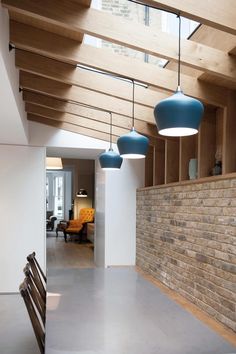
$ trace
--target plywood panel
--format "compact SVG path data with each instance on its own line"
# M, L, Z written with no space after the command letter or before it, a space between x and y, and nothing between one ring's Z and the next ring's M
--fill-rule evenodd
M189 163L190 159L195 158L197 158L197 135L193 135L193 136L186 137L182 137L180 140L180 179L181 181L190 179L189 178Z
M175 182L179 181L179 140L175 141L174 141L168 140L170 141L166 141L165 158L165 183L168 183Z
M227 114L226 118L225 131L225 173L229 173L234 172L236 171L236 117L235 119L236 113L236 93L232 91L229 95Z
M153 186L153 177L154 159L154 147L151 145L149 145L148 152L145 161L145 187Z
M198 151L199 161L199 178L206 177L211 175L215 164L216 144L216 113L214 109L205 110L204 116L200 127L199 138L199 147Z
M158 139L156 145L155 144L154 157L154 185L158 185L166 183L165 182L165 141L161 140Z

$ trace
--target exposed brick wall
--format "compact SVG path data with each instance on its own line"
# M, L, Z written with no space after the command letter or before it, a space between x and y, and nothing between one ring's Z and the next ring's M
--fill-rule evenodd
M161 281L170 288L175 290L224 324L236 331L236 178L200 183L191 183L182 185L158 186L137 191L137 265Z

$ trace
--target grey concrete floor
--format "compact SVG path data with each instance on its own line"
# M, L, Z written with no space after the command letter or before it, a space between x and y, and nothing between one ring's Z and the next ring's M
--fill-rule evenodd
M52 298L51 309L48 305L47 316L47 354L67 354L71 353L88 354L226 354L236 352L234 347L180 306L170 299L155 286L141 276L132 268L115 268L101 269L95 268L93 269L50 269L48 276L48 287L49 291L56 294L54 303Z
M14 294L6 295L0 294L0 319L1 323L0 330L0 354L40 354L36 340L29 317L24 304L23 300L19 294Z
M64 243L62 237L58 239L54 238L54 245L49 245L53 250L54 257L48 262L49 268L49 282L57 292L63 291L63 285L80 284L73 303L63 302L59 304L61 311L66 313L71 308L78 308L79 314L74 313L70 318L69 323L65 323L63 316L54 326L48 326L48 330L54 331L57 336L48 353L55 354L188 354L236 354L235 348L201 322L168 298L157 288L130 269L70 269L75 251L67 247L63 250ZM29 317L20 294L0 295L0 354L40 354ZM74 347L71 351L67 345L69 341L79 344L79 350ZM85 267L85 260L79 256L80 262L72 267ZM66 284L60 284L59 276L65 274ZM58 252L63 259L63 264L60 263L56 256ZM60 326L67 324L63 334ZM60 341L62 347L57 351L57 346ZM62 333L61 337L58 333Z

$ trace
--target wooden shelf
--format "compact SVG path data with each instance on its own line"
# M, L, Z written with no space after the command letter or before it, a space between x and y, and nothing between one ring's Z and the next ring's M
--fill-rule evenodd
M235 141L236 133L236 121L235 117L236 107L236 93L232 91L229 95L229 102L228 107L221 111L224 116L224 142L223 147L224 145L223 156L224 164L223 169L223 173L231 173L236 171L236 145Z
M198 179L192 180L183 181L170 183L167 185L172 186L185 185L198 184L215 181L219 181L229 179L235 179L236 177L236 172L234 172L234 173L222 175L212 176ZM166 184L162 184L164 185L160 185L154 186L158 189L165 188L166 186ZM139 188L139 190L146 190L151 189L154 187L152 186L148 187Z
M228 96L228 103L227 107L219 108L209 106L205 108L204 114L198 134L192 136L179 138L167 138L164 140L156 139L152 141L152 152L150 152L146 164L146 175L149 176L147 186L164 184L177 182L181 183L189 180L189 161L193 158L197 159L198 165L198 175L196 179L213 178L218 176L213 176L216 161L221 161L222 165L222 175L231 174L236 172L236 145L235 141L236 131L236 121L235 117L236 105L236 93L231 91Z
M156 185L160 185L165 183L165 141L159 139L155 147L154 154L155 152L154 165L154 184Z
M199 139L198 152L198 157L199 161L198 168L199 166L198 173L199 178L210 176L213 168L215 164L216 144L216 110L205 110L204 118L201 123L198 139Z
M195 158L197 158L198 154L198 138L196 134L192 136L180 138L180 157L179 176L180 176L179 180L181 181L188 180L189 178L189 163L190 159Z
M179 139L177 140L166 140L165 143L165 183L169 183L179 181Z
M148 187L154 185L154 179L153 181L154 171L154 147L153 145L149 145L148 151L147 154L145 161L145 186Z

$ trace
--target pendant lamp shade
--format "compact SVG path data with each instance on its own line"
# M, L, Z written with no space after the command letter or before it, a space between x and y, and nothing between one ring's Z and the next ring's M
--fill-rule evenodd
M84 189L79 189L79 190L76 195L78 197L86 198L88 195L87 196L87 191Z
M109 149L108 151L101 154L99 158L100 165L102 169L107 170L119 170L121 166L123 160L121 156L112 149Z
M149 143L149 139L146 137L136 132L134 128L132 128L132 129L129 133L122 136L118 139L117 143L120 154L123 158L136 159L145 158L145 157L147 153Z
M160 135L177 137L193 135L198 133L199 126L203 115L204 109L203 104L198 100L188 96L184 95L180 87L180 55L181 25L181 18L178 14L179 22L179 38L178 42L179 46L178 55L178 86L175 94L163 100L156 105L154 111L154 115L158 131Z
M113 150L112 145L112 114L110 111L110 146L109 150L103 153L99 156L99 160L101 168L104 170L119 170L122 164L123 159L122 158L118 153Z
M117 144L119 151L121 157L131 159L136 159L145 158L146 156L149 144L149 140L147 137L140 134L135 131L134 124L134 80L132 80L133 86L133 91L132 112L132 128L130 132L118 138L117 143Z
M175 94L163 100L157 104L154 110L154 115L157 127L160 135L171 136L187 136L196 134L198 131L200 123L204 110L203 104L200 101L185 95L183 93L179 87L178 88Z

